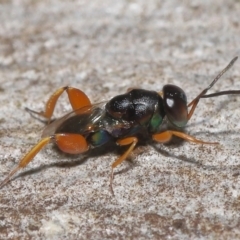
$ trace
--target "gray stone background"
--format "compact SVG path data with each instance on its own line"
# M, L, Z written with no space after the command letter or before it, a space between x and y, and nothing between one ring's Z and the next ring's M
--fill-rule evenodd
M235 56L240 56L240 0L218 1L211 0L177 1L137 0L99 1L21 0L0 0L0 179L2 180L21 158L40 138L44 125L29 115L23 108L27 107L37 110L42 110L46 101L53 91L63 86L70 85L84 90L93 102L105 100L124 92L131 86L160 91L164 84L171 83L179 86L185 90L189 100L193 99L228 63ZM221 144L214 146L192 144L184 141L166 145L154 144L138 146L130 159L116 169L114 184L115 198L111 194L109 188L110 165L122 151L118 148L107 151L99 150L79 156L69 156L58 151L50 145L40 152L31 163L8 184L0 190L0 239L240 239L240 233L240 156L239 152L240 146L240 96L225 96L212 99L202 99L186 130L189 134L206 141L217 141ZM237 61L233 68L221 78L211 92L230 89L240 89L240 61ZM65 95L59 101L55 114L58 118L71 109Z

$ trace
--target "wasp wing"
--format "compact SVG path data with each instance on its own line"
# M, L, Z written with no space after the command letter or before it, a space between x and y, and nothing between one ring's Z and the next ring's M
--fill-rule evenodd
M70 125L70 127L74 127L70 121L69 123L70 119L77 118L78 118L78 121L83 121L92 125L93 125L102 118L102 117L105 113L105 106L107 102L108 101L104 101L99 103L88 106L86 106L77 110L71 112L58 119L57 119L45 127L42 134L42 138L53 135L57 132L59 132L59 128L64 125ZM82 124L82 126L86 129L78 129L76 130L78 131L73 133L83 132L87 131L86 125Z

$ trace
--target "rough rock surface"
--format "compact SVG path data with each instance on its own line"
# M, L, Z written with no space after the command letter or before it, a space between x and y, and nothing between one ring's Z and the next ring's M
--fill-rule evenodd
M27 107L40 111L52 92L60 87L68 85L80 88L85 91L93 102L106 100L133 87L138 87L160 91L164 84L171 83L179 86L185 90L189 100L193 99L228 63L234 57L240 54L240 1L235 0L173 1L142 0L130 1L124 0L114 1L106 0L98 1L22 0L0 0L0 180L2 180L21 158L40 138L44 125L29 115L23 108ZM133 153L130 161L125 162L115 170L114 186L115 196L111 195L109 188L110 165L122 151L118 147L108 150L101 149L78 156L70 156L62 153L50 145L40 152L31 163L8 184L0 190L0 239L205 239L240 239L240 233L240 107L240 96L225 96L212 99L202 99L185 131L198 138L213 142L218 141L220 145L200 145L177 141L169 145L149 144L138 146ZM240 89L240 60L221 78L211 92L229 89ZM60 116L71 109L65 95L59 101L55 116Z

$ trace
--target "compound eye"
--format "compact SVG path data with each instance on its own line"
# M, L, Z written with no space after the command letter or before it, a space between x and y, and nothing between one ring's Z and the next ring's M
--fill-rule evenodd
M163 96L164 108L168 119L174 126L179 127L183 127L187 124L188 118L187 99L186 95L182 89L174 85L165 85L163 88Z

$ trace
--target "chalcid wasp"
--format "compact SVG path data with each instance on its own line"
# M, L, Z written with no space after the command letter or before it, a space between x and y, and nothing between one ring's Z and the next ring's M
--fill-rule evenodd
M0 184L0 189L9 182L12 176L17 172L28 165L35 156L43 147L49 143L53 143L57 145L59 149L66 153L73 154L78 154L83 153L93 148L102 146L111 141L115 142L118 146L129 146L125 152L112 164L111 172L110 185L111 190L113 194L112 184L113 180L113 170L125 160L134 149L139 140L139 135L149 138L159 143L165 143L170 141L173 136L198 144L218 144L200 140L183 132L185 126L192 116L200 99L232 94L239 94L240 90L234 90L222 91L210 94L206 94L226 71L234 64L238 57L235 57L215 78L207 88L206 88L188 104L185 92L177 86L168 84L164 86L161 92L152 91L141 89L132 89L125 93L112 98L110 101L97 104L92 104L86 94L78 89L70 87L63 87L54 92L47 102L45 111L38 112L28 109L31 113L37 114L47 119L48 124L43 131L41 139L21 160L18 165L14 168ZM52 122L51 119L57 101L63 92L67 92L73 111L58 119ZM167 122L168 128L162 126Z

